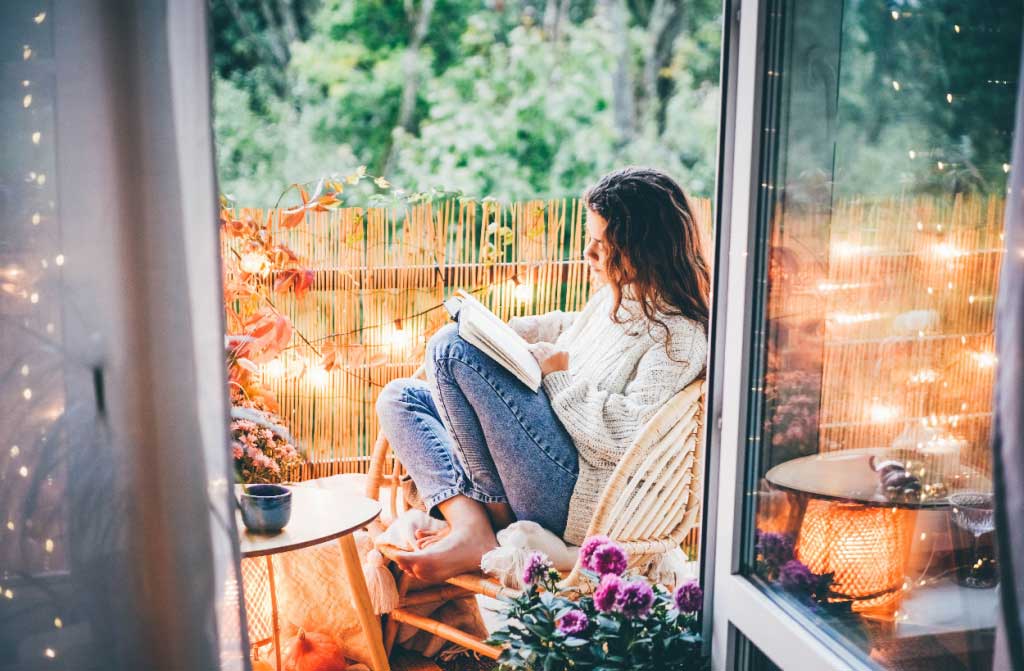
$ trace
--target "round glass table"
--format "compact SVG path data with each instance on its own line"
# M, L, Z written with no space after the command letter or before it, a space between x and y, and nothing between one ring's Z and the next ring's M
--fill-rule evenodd
M983 489L990 487L990 479L975 470L965 467L947 476L947 485L941 495L923 495L919 498L889 497L879 485L879 475L872 469L870 458L890 459L893 451L882 447L837 451L798 458L772 467L764 476L771 490L786 492L785 513L774 517L764 514L764 510L773 507L769 497L758 509L758 527L764 531L785 531L795 540L795 556L815 574L834 574L833 590L853 600L853 611L885 614L895 611L904 595L907 569L919 511L939 511L950 508L947 492L970 488Z

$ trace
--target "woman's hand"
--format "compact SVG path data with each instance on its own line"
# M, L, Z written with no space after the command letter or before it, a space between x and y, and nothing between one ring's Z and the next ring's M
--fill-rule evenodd
M559 349L555 345L545 342L541 342L530 345L530 351L539 364L543 375L545 376L553 372L569 370L569 356L567 351Z

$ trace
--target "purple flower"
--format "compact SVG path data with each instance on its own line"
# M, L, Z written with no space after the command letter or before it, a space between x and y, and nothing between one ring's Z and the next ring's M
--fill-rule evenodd
M619 591L623 584L622 580L616 574L607 574L602 577L594 595L594 603L595 607L598 611L607 613L614 610Z
M770 568L777 568L794 558L794 545L792 537L786 534L770 532L758 532L755 548L756 552L761 555L763 563Z
M589 568L599 575L603 576L610 573L617 575L621 575L626 569L628 564L626 554L618 545L613 542L609 542L599 546L594 550L590 560Z
M680 612L689 613L694 613L701 610L703 602L703 591L696 581L690 580L679 586L675 591L673 596L675 605Z
M545 555L539 552L532 552L528 558L522 576L524 583L528 585L534 584L544 578L553 567Z
M585 613L579 609L574 609L565 614L558 622L558 629L562 632L568 635L574 635L579 634L585 631L589 625L589 621Z
M646 582L637 580L626 583L619 589L615 607L626 617L630 619L644 617L650 610L654 602L654 595L651 588Z
M588 538L581 547L579 557L580 565L585 568L590 569L591 560L594 553L601 545L607 544L612 542L608 537L600 535Z
M780 568L778 582L781 587L787 590L805 593L812 593L818 582L818 576L812 572L806 565L798 560L793 559L787 562Z

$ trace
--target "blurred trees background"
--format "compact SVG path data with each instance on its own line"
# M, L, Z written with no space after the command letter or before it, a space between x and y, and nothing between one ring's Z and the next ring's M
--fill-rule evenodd
M286 185L364 164L403 187L418 190L440 187L508 199L577 195L602 173L631 162L667 169L694 195L709 196L713 185L717 131L721 2L714 0L211 0L214 35L215 123L221 189L246 206L271 206Z

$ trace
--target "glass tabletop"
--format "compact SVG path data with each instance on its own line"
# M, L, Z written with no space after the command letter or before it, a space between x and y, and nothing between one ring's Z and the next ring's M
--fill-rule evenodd
M950 476L950 485L946 494L939 496L923 496L919 499L890 498L879 485L879 477L870 464L872 456L879 460L891 458L892 452L889 448L864 448L817 454L790 460L771 468L765 475L765 479L773 487L815 497L871 505L906 508L936 508L949 506L948 494L968 487L957 486L960 481L972 488L990 492L991 484L989 478L968 467L963 467L962 472Z

